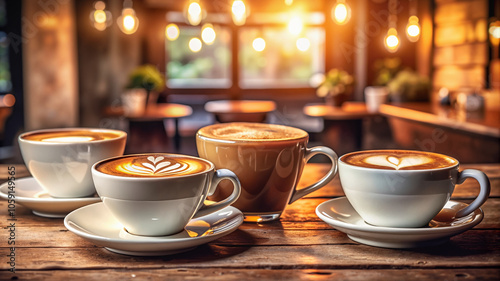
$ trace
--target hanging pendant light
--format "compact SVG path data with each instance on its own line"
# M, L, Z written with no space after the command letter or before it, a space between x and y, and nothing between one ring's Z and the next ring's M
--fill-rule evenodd
M408 21L408 23L406 27L406 33L407 37L410 42L417 42L420 36L420 31L421 29L419 24L419 20L417 16L411 16Z
M387 51L391 52L392 53L396 52L399 49L400 45L400 40L396 29L397 17L395 11L395 10L397 6L397 0L389 0L388 4L389 16L388 20L389 24L389 28L387 33L384 39L384 45Z
M123 8L120 17L118 17L117 22L118 26L123 33L128 34L132 34L136 32L138 28L139 24L139 20L136 15L135 11L132 7L133 3L132 4L132 0L125 0L123 4Z
M392 53L396 52L399 48L400 44L400 40L398 36L397 31L395 28L390 28L387 33L387 34L384 39L384 45L387 50Z
M339 25L343 25L350 21L351 15L351 9L349 5L344 1L346 0L337 0L337 2L331 11L331 16L335 23Z
M201 5L199 0L190 0L187 5L185 9L185 16L189 24L195 26L199 25L204 17L205 17L205 13Z
M234 0L231 7L232 15L232 19L234 24L238 26L240 26L244 25L249 14L249 11L247 7L244 2L245 1L239 0Z
M410 12L409 10L410 15L406 28L406 35L409 41L411 42L415 42L419 40L421 29L419 22L419 18L416 16L417 12L417 5L416 1L412 0L410 0L409 7L410 5Z
M90 14L90 19L93 25L97 30L102 31L104 30L112 24L112 16L109 10L106 10L106 4L102 1L96 1L94 4L94 9Z

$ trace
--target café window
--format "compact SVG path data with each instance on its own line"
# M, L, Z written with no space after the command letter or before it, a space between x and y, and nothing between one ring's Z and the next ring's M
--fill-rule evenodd
M229 15L220 14L208 16L206 20L197 26L191 26L185 23L181 13L169 12L167 16L167 21L174 24L171 35L167 31L165 37L167 85L171 89L212 88L226 89L232 87L243 89L309 87L309 80L316 73L324 72L325 58L325 46L324 15L320 13L311 13L303 16L297 26L290 26L290 14L261 14L253 16L254 20L248 22L244 25L237 27L233 26ZM202 37L204 22L209 22L215 33L215 38L214 42L206 43ZM233 69L237 69L238 75L232 75Z

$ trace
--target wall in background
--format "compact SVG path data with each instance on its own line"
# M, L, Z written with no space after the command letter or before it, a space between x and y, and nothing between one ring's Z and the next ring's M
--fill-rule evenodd
M72 0L64 1L33 1L23 0L22 26L24 79L25 129L29 130L34 129L56 127L66 127L78 125L78 90L75 29L74 4Z

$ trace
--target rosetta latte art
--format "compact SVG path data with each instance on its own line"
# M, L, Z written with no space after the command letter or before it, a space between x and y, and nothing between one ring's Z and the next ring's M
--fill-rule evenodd
M148 160L141 163L134 162L124 163L116 169L126 172L134 174L147 175L167 175L181 173L187 170L190 166L186 163L174 163L165 159L163 156L153 157L155 156L150 156L145 159Z

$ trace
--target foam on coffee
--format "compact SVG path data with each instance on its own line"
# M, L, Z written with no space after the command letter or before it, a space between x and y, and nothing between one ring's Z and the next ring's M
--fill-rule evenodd
M170 155L154 154L146 154L144 155L133 155L110 159L102 162L96 165L96 170L106 174L129 177L161 177L178 176L195 174L209 170L211 166L210 164L202 160L178 155L174 156Z
M198 135L205 138L225 140L246 141L278 141L305 138L308 136L307 132L300 129L281 125L257 123L225 123L221 124L217 124L208 126L203 128L198 131Z
M110 131L92 130L62 130L58 131L53 131L35 132L27 134L21 137L26 140L46 142L49 143L70 143L83 142L98 141L117 138L121 134L114 132Z
M363 151L350 153L341 157L341 161L348 164L361 167L392 170L414 170L435 169L448 167L456 165L458 162L454 158L435 153L427 152L400 150L374 150L372 151Z

